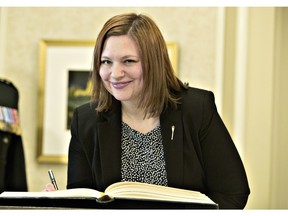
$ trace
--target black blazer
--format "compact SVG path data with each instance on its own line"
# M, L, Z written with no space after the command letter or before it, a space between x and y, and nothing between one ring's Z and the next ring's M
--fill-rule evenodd
M244 208L250 192L246 175L241 159L229 134L218 113L215 105L213 93L207 91L194 88L190 88L181 92L181 103L176 110L168 107L160 116L161 131L163 140L165 158L168 182L169 186L186 189L197 190L207 195L214 201L219 204L219 208ZM67 188L82 187L90 187L102 191L108 186L113 183L121 180L121 107L119 102L113 110L96 114L95 105L87 104L80 107L75 110L71 126L71 131L72 135L69 148L68 181ZM171 141L171 126L175 125L174 139Z

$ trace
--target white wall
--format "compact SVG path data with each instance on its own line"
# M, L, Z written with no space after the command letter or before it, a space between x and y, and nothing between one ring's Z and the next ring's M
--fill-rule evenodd
M5 51L6 30L6 26L7 22L6 17L6 10L4 10L0 8L0 45L1 43L0 50L0 77L2 72L3 73L4 73L5 55L4 51Z

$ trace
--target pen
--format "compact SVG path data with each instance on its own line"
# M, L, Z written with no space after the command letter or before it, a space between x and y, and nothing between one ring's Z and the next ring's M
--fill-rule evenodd
M56 180L54 176L53 171L50 169L49 168L48 172L51 182L53 185L55 189L55 190L59 190L57 185Z

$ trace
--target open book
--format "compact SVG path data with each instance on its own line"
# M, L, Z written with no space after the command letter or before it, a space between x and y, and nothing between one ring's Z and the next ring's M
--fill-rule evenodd
M104 192L100 192L96 190L87 188L77 188L64 190L60 190L49 192L12 192L6 191L0 194L0 198L51 198L58 199L62 198L77 199L95 199L99 202L107 202L119 199L130 199L146 201L176 202L191 203L218 206L207 196L199 192L195 191L181 189L170 187L156 185L144 183L134 182L118 182L109 186Z

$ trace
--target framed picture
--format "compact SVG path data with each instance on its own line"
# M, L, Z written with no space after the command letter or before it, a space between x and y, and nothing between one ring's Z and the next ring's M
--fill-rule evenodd
M178 44L175 42L166 42L169 56L171 63L175 73L178 76L179 75L178 72Z
M92 84L90 78L90 72L92 68L93 56L95 41L51 40L41 40L39 47L39 80L38 84L39 96L37 129L37 161L41 163L61 163L66 164L68 160L68 149L71 136L70 131L70 125L74 109L76 107L89 101L92 88ZM167 47L172 65L176 74L178 73L177 67L178 57L178 47L176 43L172 42L167 42Z

